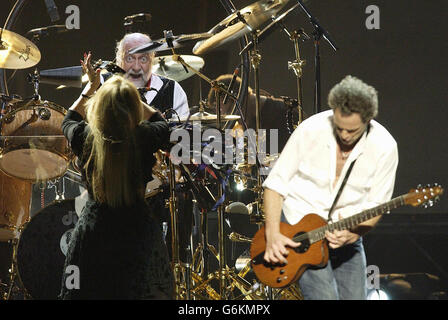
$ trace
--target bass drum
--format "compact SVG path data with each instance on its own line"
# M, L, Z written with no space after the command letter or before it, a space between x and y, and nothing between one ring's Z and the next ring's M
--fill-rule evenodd
M18 272L23 285L31 297L38 300L43 299L48 300L57 299L61 289L63 270L67 250L71 234L78 218L75 208L75 199L69 199L52 203L37 213L29 223L25 227L21 235L18 246L17 257Z

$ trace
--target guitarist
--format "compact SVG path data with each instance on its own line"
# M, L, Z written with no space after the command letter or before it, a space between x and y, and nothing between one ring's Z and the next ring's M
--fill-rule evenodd
M330 90L328 101L331 110L319 113L302 122L289 139L278 160L264 183L266 246L264 258L269 263L287 263L288 250L299 245L279 232L279 221L296 224L307 214L315 213L329 220L329 212L351 163L356 161L331 215L333 222L390 200L393 192L398 159L397 143L388 131L374 119L378 112L378 99L376 90L355 77L347 76ZM299 279L298 283L305 299L366 299L366 259L361 237L378 223L379 218L374 218L363 223L351 230L327 232L326 236L329 246L330 256L326 266L308 268Z

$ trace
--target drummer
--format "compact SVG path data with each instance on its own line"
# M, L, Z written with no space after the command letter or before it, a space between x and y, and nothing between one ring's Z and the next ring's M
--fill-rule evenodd
M146 103L158 109L163 113L172 108L174 111L173 117L187 118L189 114L189 108L186 94L178 82L157 75L152 73L152 67L155 54L154 52L149 53L131 54L128 53L129 50L151 42L151 38L148 35L140 33L128 33L117 43L116 50L116 64L126 72L125 77L133 83L139 90L142 96L142 100Z

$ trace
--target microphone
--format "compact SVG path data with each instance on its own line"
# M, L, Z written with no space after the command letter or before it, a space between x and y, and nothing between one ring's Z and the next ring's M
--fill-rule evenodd
M227 91L225 95L223 100L223 104L225 104L227 102L228 94L227 92L232 93L233 89L234 83L239 72L239 68L236 68L234 71L232 78L227 89Z
M33 37L48 36L51 34L57 34L67 32L69 31L66 27L65 25L54 25L50 26L38 28L37 28L27 31L27 35L32 35Z
M45 5L46 7L52 23L53 22L60 20L60 18L57 7L54 0L45 0Z

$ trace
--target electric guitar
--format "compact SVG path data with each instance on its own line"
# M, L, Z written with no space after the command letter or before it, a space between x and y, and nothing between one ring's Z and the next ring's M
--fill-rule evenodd
M296 248L289 248L289 253L287 257L288 264L277 264L267 263L264 259L266 245L265 236L265 226L261 227L253 237L250 250L251 260L251 264L255 274L260 281L269 287L278 288L285 287L298 280L305 270L311 266L326 266L329 256L328 244L325 235L325 231L344 230L352 228L363 222L388 212L392 209L405 205L410 205L416 207L422 205L426 207L431 206L437 201L443 192L443 188L437 184L433 186L418 187L409 191L409 193L402 195L376 207L366 210L347 218L328 224L326 220L316 214L308 214L301 221L294 225L280 222L280 232L294 241L302 244Z

